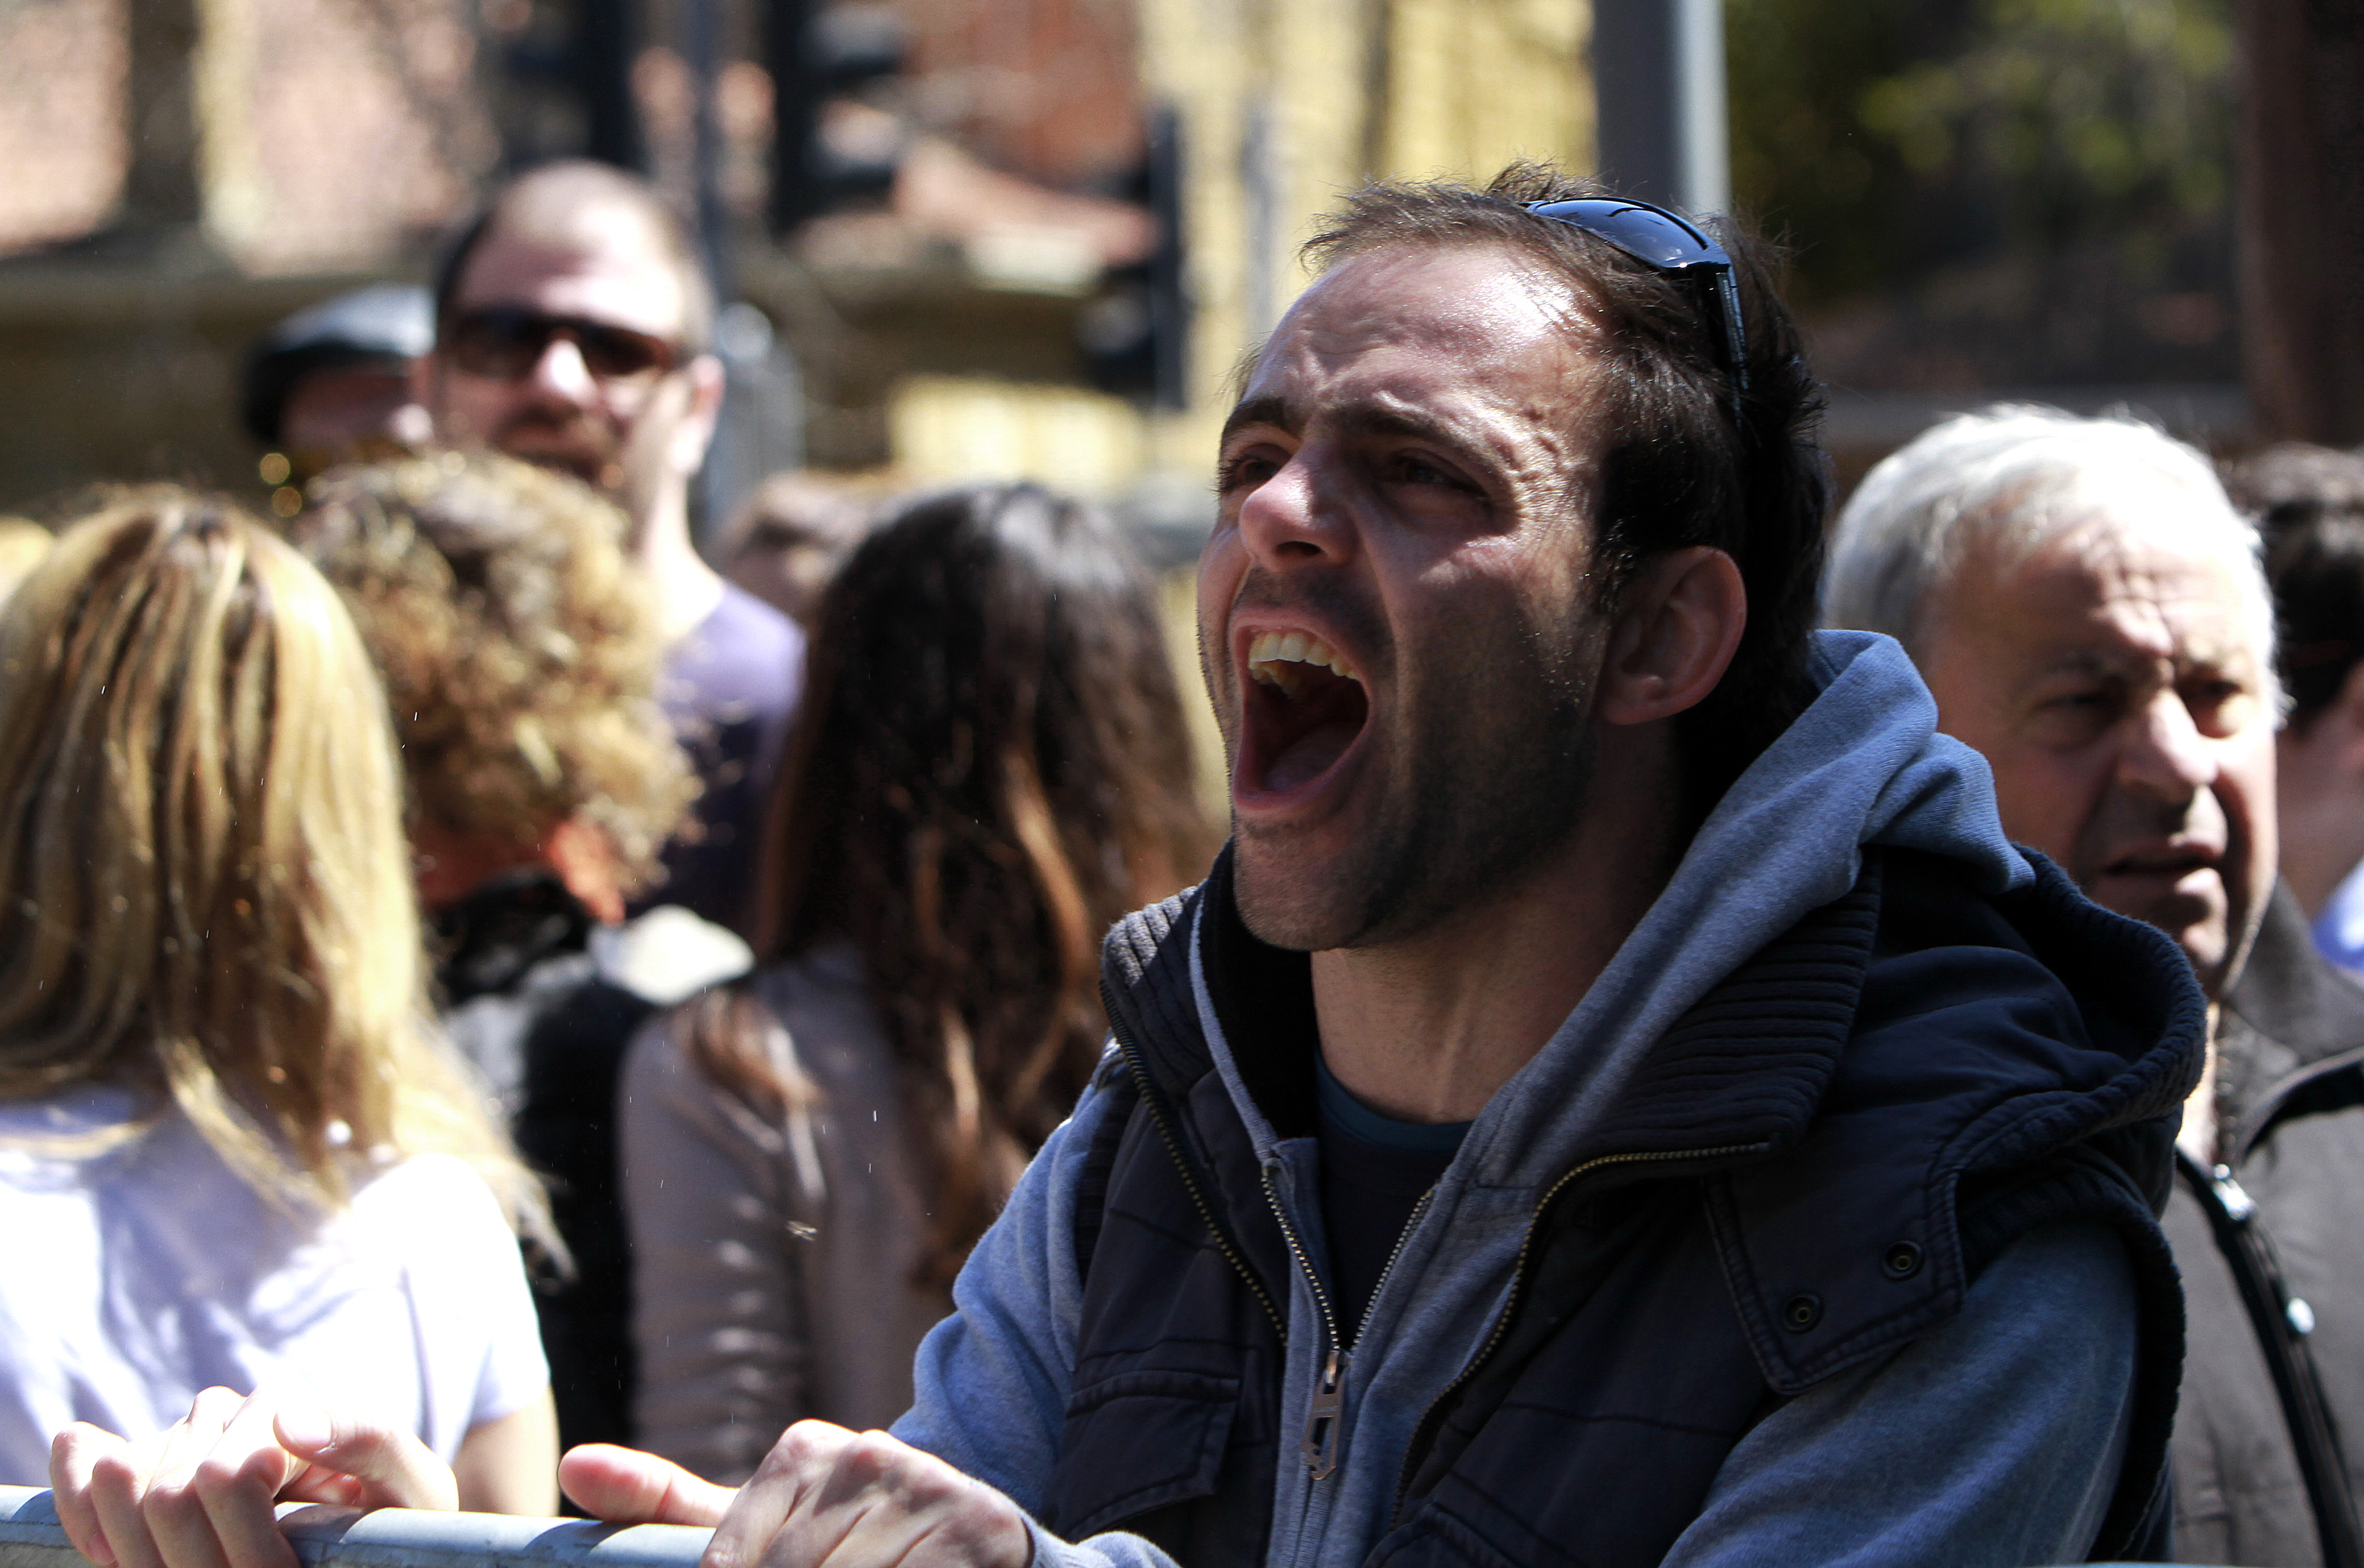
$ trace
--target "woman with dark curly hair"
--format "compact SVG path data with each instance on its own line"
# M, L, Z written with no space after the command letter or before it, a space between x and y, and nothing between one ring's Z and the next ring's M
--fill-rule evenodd
M754 978L700 997L636 1041L625 1080L626 1198L635 1240L640 1443L717 1479L742 1479L786 1424L811 1416L858 1428L886 1425L908 1405L916 1341L950 1309L949 1283L1036 1147L1067 1114L1096 1063L1106 1029L1096 991L1101 935L1120 915L1193 878L1211 846L1194 799L1185 719L1148 584L1108 522L1091 510L1025 484L965 488L920 500L881 526L844 565L820 607L805 710L773 801Z

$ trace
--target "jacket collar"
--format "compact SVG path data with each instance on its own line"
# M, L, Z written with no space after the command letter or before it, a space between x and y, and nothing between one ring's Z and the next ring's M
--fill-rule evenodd
M2317 1077L2364 1062L2364 991L2318 954L2303 911L2287 884L2278 882L2252 950L2225 1004L2225 1021L2218 1030L2218 1097L2231 1148L2245 1151L2293 1092Z
M1871 855L1853 889L1806 916L1730 972L1645 1051L1622 1052L1615 1079L1579 1087L1592 1106L1563 1120L1548 1150L1498 1137L1472 1177L1487 1186L1533 1187L1587 1161L1717 1151L1723 1161L1775 1154L1796 1144L1815 1119L1845 1051L1880 924L1883 857ZM1319 1047L1307 956L1264 944L1239 920L1227 849L1200 887L1120 922L1107 943L1104 991L1112 1021L1160 1093L1176 1104L1194 1101L1210 1073L1220 1075L1263 1158L1271 1140L1310 1130L1313 1051ZM2170 1113L2196 1078L2203 1012L2197 990L2163 937L2085 901L2056 869L2034 856L2034 884L2002 899L2028 950L2070 984L2096 1040L2123 1062L2091 1094L2036 1094L2022 1127L1988 1126L1979 1164ZM1499 1118L1511 1096L1507 1085L1479 1119Z
M1534 1173L1496 1168L1478 1174L1487 1184L1521 1185L1587 1160L1712 1150L1770 1153L1802 1137L1844 1048L1877 922L1879 880L1876 861L1845 896L1813 912L1733 972L1678 1021L1615 1086L1613 1114L1588 1118L1590 1134L1555 1151L1551 1169ZM1319 1039L1307 954L1272 947L1248 930L1236 911L1228 847L1199 888L1121 922L1108 941L1105 992L1112 1020L1164 1095L1185 1102L1209 1073L1223 1071L1258 1141L1309 1134L1313 1125L1313 1056Z

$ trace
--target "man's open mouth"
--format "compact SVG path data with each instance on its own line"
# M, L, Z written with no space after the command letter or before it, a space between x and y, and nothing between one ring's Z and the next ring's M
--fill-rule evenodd
M1303 631L1254 633L1248 649L1247 670L1251 679L1241 695L1248 734L1243 781L1256 793L1286 794L1321 776L1349 750L1367 721L1370 707L1364 684L1340 654L1322 640Z

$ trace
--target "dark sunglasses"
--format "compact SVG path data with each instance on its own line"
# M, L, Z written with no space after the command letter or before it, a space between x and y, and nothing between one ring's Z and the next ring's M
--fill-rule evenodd
M673 370L681 356L675 345L656 336L580 317L550 315L520 307L488 306L463 311L452 319L444 335L444 350L452 362L465 373L491 379L518 380L530 373L555 339L563 339L574 344L591 375L602 381L627 381L658 375Z
M1719 243L1687 220L1666 209L1630 199L1582 199L1528 205L1527 210L1535 216L1576 228L1612 245L1645 264L1690 283L1712 306L1720 318L1723 366L1734 384L1734 417L1739 418L1739 398L1749 385L1743 319L1730 256Z

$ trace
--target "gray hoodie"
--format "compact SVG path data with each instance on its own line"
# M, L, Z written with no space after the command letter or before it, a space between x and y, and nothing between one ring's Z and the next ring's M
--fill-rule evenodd
M1998 894L2033 876L2001 832L1986 763L1935 729L1935 707L1898 645L1870 633L1822 632L1816 655L1817 701L1734 784L1700 831L1669 884L1544 1049L1493 1096L1407 1231L1399 1258L1378 1284L1346 1366L1336 1473L1316 1482L1284 1444L1267 1562L1303 1565L1359 1563L1386 1528L1396 1473L1421 1413L1477 1351L1510 1286L1522 1238L1544 1189L1667 1025L1745 958L1856 883L1864 845L1905 847L1958 860L1975 885ZM2135 1291L2122 1244L2096 1226L2031 1234L1982 1273L1956 1321L1885 1361L1826 1380L1758 1424L1727 1460L1701 1517L1668 1558L1684 1563L2017 1563L2082 1559L2113 1491L2133 1385ZM956 1315L932 1331L918 1360L915 1405L894 1430L1032 1507L1056 1453L1082 1294L1073 1250L1074 1179L1103 1104L1090 1094L1033 1165L954 1288ZM1233 1103L1311 1255L1323 1257L1315 1142L1277 1137L1241 1082L1194 957L1199 1021ZM1283 1430L1301 1428L1323 1340L1312 1288L1300 1273L1291 1280ZM1066 1544L1037 1531L1038 1562L1145 1564L1168 1561L1144 1540L1118 1533Z

